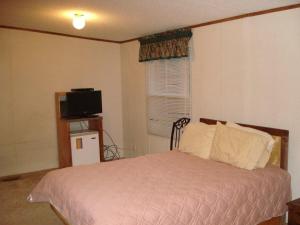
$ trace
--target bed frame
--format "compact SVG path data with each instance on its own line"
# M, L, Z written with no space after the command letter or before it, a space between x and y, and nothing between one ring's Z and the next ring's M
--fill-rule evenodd
M289 132L288 130L273 128L259 126L253 125L237 123L240 125L260 130L268 133L273 136L279 136L281 139L281 147L280 152L281 156L280 161L280 167L285 170L287 170L288 166L288 148ZM170 149L171 150L178 147L181 135L185 126L190 122L190 118L182 118L173 123L173 124L171 136ZM284 224L285 219L285 215L277 217L275 217L267 221L265 221L257 225L280 225ZM200 122L207 123L205 124L213 125L217 123L217 121L222 122L220 123L224 124L227 122L217 120L204 118L200 118Z
M280 136L281 138L281 158L280 167L283 169L287 170L287 165L288 149L288 145L289 131L287 130L272 128L244 124L240 124L240 125L249 127L257 129L268 133L275 136ZM173 123L173 124L171 136L170 149L171 150L175 148L178 148L180 137L184 127L190 122L190 118L182 118ZM283 225L285 220L285 216L283 215L284 216L275 217L263 222L257 225ZM71 225L51 204L50 205L53 210L62 221L65 225ZM206 123L209 124L216 124L217 120L202 118L200 118L200 122ZM224 121L218 121L224 124L226 122Z

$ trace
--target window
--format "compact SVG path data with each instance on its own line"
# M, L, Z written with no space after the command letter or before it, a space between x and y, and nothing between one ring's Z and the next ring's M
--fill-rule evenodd
M147 86L148 124L148 131L149 133L165 137L170 137L173 122L182 117L190 117L191 113L190 82L190 62L188 57L180 58L151 61L147 62Z

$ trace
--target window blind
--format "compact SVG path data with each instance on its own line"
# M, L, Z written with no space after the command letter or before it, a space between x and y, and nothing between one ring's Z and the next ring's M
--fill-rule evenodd
M165 137L170 137L171 130L173 122L182 117L190 117L191 113L190 83L190 65L189 58L181 58L161 60L151 61L147 62L147 88L148 96L147 94L148 116L148 133Z

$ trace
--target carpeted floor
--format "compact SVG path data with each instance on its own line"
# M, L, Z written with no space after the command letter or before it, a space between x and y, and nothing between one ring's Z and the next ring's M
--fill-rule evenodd
M49 204L43 203L29 203L26 199L28 195L33 188L38 182L45 173L46 172L39 172L34 174L21 176L21 178L17 180L5 181L0 181L0 225L63 225L63 224L53 211L50 208Z

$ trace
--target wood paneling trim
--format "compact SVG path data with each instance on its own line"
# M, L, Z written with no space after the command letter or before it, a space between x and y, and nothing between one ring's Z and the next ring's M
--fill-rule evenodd
M34 175L41 173L46 173L51 171L54 170L59 169L57 168L49 168L51 169L46 169L30 172L16 174L5 176L0 177L0 182L7 181L11 181L21 179L29 176Z
M300 8L300 4L296 4L292 5L281 7L265 10L249 13L243 14L236 16L226 18L212 21L207 22L193 25L191 26L187 26L190 28L194 28L206 26L214 24L226 22L234 20L242 19L244 18L257 16L261 15L266 14L283 11L298 8Z
M81 36L68 34L55 32L41 30L35 29L26 28L16 27L12 26L0 25L0 28L9 29L19 30L33 32L46 34L62 36L67 37L83 39L95 41L107 42L112 43L120 44L120 41L117 41L105 39L96 38L88 37Z
M120 44L126 43L134 41L136 41L141 37L137 37L137 38L128 39L123 41L120 41Z
M249 13L239 15L231 17L221 19L212 21L210 21L198 24L192 25L183 28L196 28L210 25L227 22L230 21L241 19L249 17L252 17L261 15L266 14L283 11L293 9L300 8L300 4L292 4L294 5L290 5L282 7L281 7L265 10ZM118 42L121 43L125 43L133 41L136 41L140 38L138 37L139 38L134 38Z
M183 28L194 28L206 26L225 22L241 19L248 17L258 16L261 15L266 14L283 11L293 9L300 8L300 3L296 4L280 7L249 13L239 15L235 16L207 22L202 23L188 26ZM117 41L113 40L96 38L73 35L62 33L47 31L35 29L16 27L14 26L0 25L0 28L11 29L27 31L32 32L42 33L46 34L63 36L68 37L83 39L97 41L107 42L121 44L134 41L136 41L141 37L133 38L121 41Z

